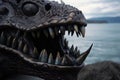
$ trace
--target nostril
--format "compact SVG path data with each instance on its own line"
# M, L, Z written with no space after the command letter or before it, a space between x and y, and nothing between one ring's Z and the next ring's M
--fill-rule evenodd
M6 7L0 7L0 15L6 15L10 12L9 11Z
M76 11L76 14L82 14L82 11Z
M45 6L46 11L49 11L51 8L50 2L49 4L48 2Z

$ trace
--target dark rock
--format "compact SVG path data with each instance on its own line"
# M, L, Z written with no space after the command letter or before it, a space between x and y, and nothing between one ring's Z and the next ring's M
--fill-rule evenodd
M83 68L79 73L78 75L78 79L76 80L120 80L120 64L112 62L107 61L105 62L101 62L93 64L88 65Z

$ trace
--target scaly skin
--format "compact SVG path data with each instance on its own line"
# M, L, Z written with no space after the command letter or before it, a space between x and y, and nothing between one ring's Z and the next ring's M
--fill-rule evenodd
M0 77L4 76L6 74L22 74L36 76L49 80L76 80L76 76L79 71L83 66L83 62L89 53L92 47L92 44L88 50L82 53L76 48L75 49L73 45L71 48L68 46L68 42L64 37L65 31L68 31L68 35L69 34L73 35L74 31L78 37L82 35L84 38L85 34L85 27L87 24L87 22L81 11L71 6L63 4L59 4L56 2L52 2L45 0L0 0L0 71Z

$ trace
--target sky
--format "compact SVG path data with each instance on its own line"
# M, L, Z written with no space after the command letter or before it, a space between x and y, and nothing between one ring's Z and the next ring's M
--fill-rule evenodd
M82 11L86 18L97 17L109 17L120 16L120 0L62 0L65 4L68 4L73 6L77 8ZM53 0L56 1L60 2L61 0Z

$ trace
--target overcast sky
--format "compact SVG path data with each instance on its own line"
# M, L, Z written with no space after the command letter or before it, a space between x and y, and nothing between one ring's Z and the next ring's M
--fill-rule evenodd
M95 17L110 16L120 16L120 0L61 0L63 1L67 4L69 4L73 6L78 8L78 9L82 10L82 11L84 14L86 18ZM60 0L55 0L58 1L60 2Z

